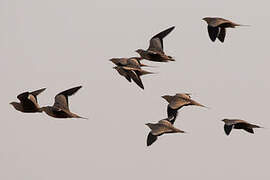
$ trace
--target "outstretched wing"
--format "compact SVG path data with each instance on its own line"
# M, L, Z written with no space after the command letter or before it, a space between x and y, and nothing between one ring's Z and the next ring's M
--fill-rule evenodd
M29 93L33 95L37 103L37 96L45 90L47 89L45 88L41 88L43 89L40 89Z
M153 144L157 139L157 136L154 135L150 132L147 137L147 146L149 146Z
M222 42L224 42L226 34L226 29L224 28L220 28L220 31L218 35L218 39Z
M167 107L167 114L168 118L172 118L169 120L171 123L171 124L175 124L174 123L176 119L178 114L178 110L170 108L169 104Z
M79 87L75 87L64 91L60 93L55 96L55 102L53 106L54 107L66 110L69 110L68 96L74 95L82 86L77 86Z
M148 50L156 52L159 52L164 53L163 50L163 38L167 36L175 27L174 25L173 27L171 27L157 34L151 38L150 43Z
M218 35L219 31L219 27L213 27L209 25L208 26L208 32L210 39L214 42L216 39Z
M233 125L228 125L224 124L224 130L227 136L228 135L229 135L232 129Z
M25 111L31 111L37 108L39 108L39 106L37 102L36 96L35 96L28 92L25 92L20 94L17 97L20 101Z
M143 89L144 89L144 86L140 77L140 76L137 75L134 71L128 70L127 73L136 84Z
M175 95L169 104L170 108L174 109L176 109L174 110L179 109L184 106L189 104L190 102L191 101L184 98L176 96Z

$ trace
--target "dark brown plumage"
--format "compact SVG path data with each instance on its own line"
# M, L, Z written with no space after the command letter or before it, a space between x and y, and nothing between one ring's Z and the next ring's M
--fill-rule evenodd
M141 62L139 61L143 59L140 57L132 57L130 58L113 58L109 60L115 64L115 65L119 66L123 66L133 68L136 70L137 69L141 69L141 67L152 67L141 63Z
M170 56L168 56L164 53L163 38L167 36L175 27L176 26L173 26L157 34L151 38L150 43L150 44L147 50L139 49L135 51L144 59L157 62L163 62L174 61L174 59Z
M148 74L154 74L151 72L149 72L141 69L141 64L138 59L134 58L114 58L109 60L113 62L113 63L117 65L117 66L113 68L116 69L120 75L124 77L125 77L130 83L132 79L140 88L144 89L144 85L143 84L140 76ZM145 64L144 66L146 66Z
M148 123L146 124L151 130L147 137L147 146L149 146L153 144L157 139L157 137L163 135L163 134L174 133L185 133L185 132L181 130L174 127L171 122L171 119L168 118L160 120L158 123Z
M232 129L242 129L248 132L253 134L254 133L253 128L261 128L261 127L257 125L251 124L243 120L237 119L224 119L222 120L225 124L224 125L224 130L227 136L228 135L229 135Z
M60 93L55 96L55 101L53 105L54 106L48 106L40 108L48 115L57 118L80 118L87 119L73 113L69 110L69 106L68 97L75 94L82 86L78 86L64 91Z
M20 103L16 102L11 102L10 104L17 110L25 113L29 113L42 112L40 108L37 100L37 96L45 90L47 88L43 88L32 92L25 92L18 95L17 97L20 101Z
M206 17L202 19L205 20L207 22L208 26L208 32L210 39L214 42L216 39L217 38L222 42L224 42L226 34L226 28L235 28L237 26L245 26L247 25L243 25L237 24L225 19L216 17Z
M195 105L196 106L207 107L191 99L190 94L186 93L179 93L173 96L167 95L162 96L162 98L163 98L169 103L167 107L167 110L168 118L176 117L173 119L172 119L171 123L174 124L175 118L176 120L177 114L179 109L185 106Z

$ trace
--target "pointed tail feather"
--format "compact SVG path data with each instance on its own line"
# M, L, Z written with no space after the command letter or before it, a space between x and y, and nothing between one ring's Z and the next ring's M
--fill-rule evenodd
M155 72L151 72L143 70L139 71L138 70L136 74L138 74L140 76L150 74L157 74Z
M197 102L193 100L191 101L192 105L194 105L199 106L210 109L210 107L208 107Z
M141 63L140 66L143 67L150 67L155 68L159 66L152 66L144 64Z
M252 25L248 25L238 24L233 24L236 26L243 26L250 27Z
M87 119L89 118L79 116L79 115L72 113L73 118L74 118Z

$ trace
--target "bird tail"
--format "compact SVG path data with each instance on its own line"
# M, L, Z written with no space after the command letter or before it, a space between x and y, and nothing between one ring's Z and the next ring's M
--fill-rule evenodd
M168 60L171 61L175 61L175 60L172 56L168 56Z
M256 125L252 125L252 128L263 128L263 127Z
M234 26L245 26L250 27L252 25L248 25L238 24L234 24Z
M143 67L153 67L154 68L159 66L151 66L144 64L141 63L140 66Z
M141 71L138 71L138 75L140 76L150 74L157 74L155 72L151 72L143 70L139 70Z
M200 106L206 108L210 109L210 108L197 102L193 100L191 101L192 103L192 105Z
M79 116L79 115L72 113L73 117L74 118L87 119L89 118Z

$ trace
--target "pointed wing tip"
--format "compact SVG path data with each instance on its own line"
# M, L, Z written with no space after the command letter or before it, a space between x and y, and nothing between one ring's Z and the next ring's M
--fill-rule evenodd
M42 91L46 90L46 88L41 88L40 91L44 92Z
M81 119L88 120L90 118L86 117L78 117Z
M173 26L169 28L172 30L175 29L175 26Z
M147 141L146 145L149 146L150 146L157 140L157 136L153 135L150 131L147 137Z

